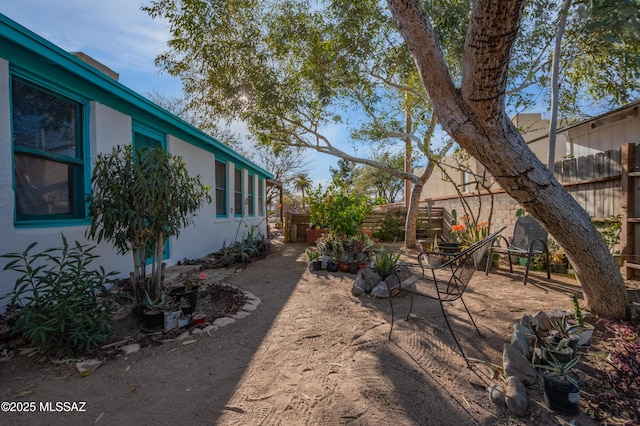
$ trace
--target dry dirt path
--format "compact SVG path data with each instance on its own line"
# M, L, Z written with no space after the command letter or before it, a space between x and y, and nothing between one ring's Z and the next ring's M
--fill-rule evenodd
M231 276L226 281L258 295L262 303L247 317L187 344L183 341L164 343L108 362L87 377L81 377L71 368L55 367L22 357L0 364L0 395L4 401L86 401L85 412L0 413L0 425L130 425L134 424L175 425L472 425L557 424L566 420L552 415L534 398L528 419L514 419L489 402L485 387L490 381L480 368L467 369L443 321L437 303L422 300L413 310L419 314L412 322L399 321L391 342L387 339L390 315L387 299L355 298L350 293L354 275L309 271L305 263L304 244L279 245L276 253ZM480 339L465 322L456 304L450 310L454 326L469 356L500 363L502 346L510 333L510 326L524 313L568 305L568 296L577 290L576 284L532 278L530 286L522 287L521 275L476 273L466 300L486 338ZM577 424L591 424L581 416ZM408 307L400 300L401 312Z

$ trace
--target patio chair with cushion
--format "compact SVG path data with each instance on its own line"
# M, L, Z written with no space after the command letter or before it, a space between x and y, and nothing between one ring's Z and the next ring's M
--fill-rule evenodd
M539 224L536 219L530 216L522 216L517 219L514 229L513 235L510 242L503 236L495 239L489 250L489 260L493 253L507 254L509 262L510 272L513 273L513 269L511 255L526 258L525 271L523 280L523 284L526 285L533 258L536 255L545 255L547 274L547 279L550 279L550 270L549 253L547 243L548 235L548 231ZM486 274L489 274L490 263L487 263ZM498 243L498 245L493 244Z
M478 334L482 336L462 297L473 275L481 266L481 262L492 242L505 228L498 231L475 243L463 251L453 254L437 253L445 258L440 265L429 265L427 257L435 252L423 252L418 255L416 263L403 262L396 265L393 272L401 286L390 293L391 317L391 327L389 333L390 340L395 319L394 302L395 297L403 291L409 293L412 299L406 319L409 320L413 308L414 296L424 297L438 301L447 326L452 334L456 344L468 366L471 366L450 324L443 303L460 300Z

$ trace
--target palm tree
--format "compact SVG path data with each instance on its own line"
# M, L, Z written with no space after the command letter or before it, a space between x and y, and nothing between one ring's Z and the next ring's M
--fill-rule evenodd
M296 176L295 181L295 188L301 190L302 196L302 208L303 212L306 211L305 201L304 199L305 193L305 189L309 187L311 183L308 177L307 173L301 173Z

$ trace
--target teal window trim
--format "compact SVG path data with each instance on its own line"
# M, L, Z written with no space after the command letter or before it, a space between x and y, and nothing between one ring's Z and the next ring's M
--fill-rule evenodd
M166 150L167 148L167 138L166 134L162 132L152 128L136 120L132 120L132 139L134 142L134 148L138 149L151 146L147 144L142 144L145 146L139 147L136 146L136 134L140 134L149 140L152 140L158 142L160 147Z
M15 195L16 187L15 154L19 153L37 156L44 159L77 166L80 170L73 174L71 212L62 214L37 215L33 214L25 215L19 215L17 205L14 205L14 228L41 228L85 225L89 223L88 212L88 204L86 200L86 194L90 193L90 175L91 171L90 162L90 100L58 84L53 83L28 71L11 66L9 70L9 94L10 110L12 174L12 187ZM23 146L16 146L13 141L15 137L14 130L14 109L13 86L14 80L24 85L29 86L48 95L63 99L78 106L76 113L77 131L76 156L69 156Z
M265 216L265 200L264 196L265 184L265 180L259 178L258 181L258 216L262 217Z
M248 175L247 189L248 187L247 193L248 205L247 212L248 216L256 216L255 205L254 206L255 194L255 187L254 174L250 173Z
M244 171L236 165L234 171L234 217L242 217L243 215L244 200L243 197L243 185ZM239 175L240 179L237 179Z
M228 165L225 159L216 157L214 165L216 202L216 218L225 218L228 216L227 211L227 207L228 199L227 201L228 171ZM219 164L222 171L221 175L218 171ZM217 178L222 177L222 182Z

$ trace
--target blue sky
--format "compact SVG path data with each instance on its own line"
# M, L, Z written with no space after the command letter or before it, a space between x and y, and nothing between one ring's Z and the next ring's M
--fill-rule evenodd
M25 27L67 51L71 52L82 51L120 74L120 82L142 95L157 91L161 92L168 96L178 96L181 92L179 79L159 72L154 63L155 56L166 50L166 43L169 35L166 22L155 20L140 10L141 3L134 0L22 0L7 2L0 7L0 12Z
M65 50L71 52L81 51L118 73L122 84L145 96L153 92L158 92L167 97L180 96L182 92L179 79L162 72L154 64L155 56L167 50L166 42L169 38L168 24L165 20L151 18L148 14L140 10L141 6L151 2L131 0L15 0L3 2L0 12L16 22ZM314 183L320 183L330 179L329 166L335 166L337 158L309 151L305 155L312 168L309 176ZM242 128L233 126L232 131L241 132ZM342 130L337 128L327 130L338 133Z

